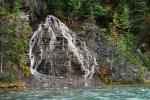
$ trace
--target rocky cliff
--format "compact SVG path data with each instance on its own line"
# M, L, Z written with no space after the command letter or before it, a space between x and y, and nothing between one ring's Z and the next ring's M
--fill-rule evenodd
M60 84L56 86L62 86L62 82L64 84L63 87L67 83L74 86L80 85L84 83L87 85L92 82L93 80L92 85L99 84L99 80L103 81L107 81L106 80L105 78L109 77L113 80L126 80L124 81L132 80L132 81L137 79L139 66L138 66L131 64L120 66L120 63L113 62L120 57L117 54L115 45L107 45L105 42L106 33L104 33L100 32L98 26L92 23L84 23L83 27L81 28L85 30L83 30L77 29L75 33L71 30L63 23L57 18L51 15L47 16L49 17L46 17L45 21L40 24L38 28L33 34L30 40L30 49L29 54L31 65L31 73L35 76L46 79L46 82L44 80L39 82L40 83L45 82L43 83L49 83L49 79L51 81L50 85L61 83ZM81 36L81 33L85 35ZM55 82L51 82L54 81L55 78Z
M91 51L87 46L85 42L72 31L64 24L61 22L55 17L50 15L46 18L45 22L42 22L39 26L38 30L34 32L31 38L30 43L30 50L29 54L31 63L31 73L34 75L39 76L43 74L46 75L58 76L62 77L68 77L71 75L79 75L80 77L84 77L85 81L87 79L92 79L96 69L98 68L98 66L95 55L95 52Z

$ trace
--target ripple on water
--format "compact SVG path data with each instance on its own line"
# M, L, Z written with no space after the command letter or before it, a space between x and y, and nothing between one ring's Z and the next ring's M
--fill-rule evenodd
M12 91L8 92L0 92L0 100L150 100L150 90L149 88L129 87L124 87L120 88L113 88L95 89L65 89L47 90L40 90L28 91L16 92Z

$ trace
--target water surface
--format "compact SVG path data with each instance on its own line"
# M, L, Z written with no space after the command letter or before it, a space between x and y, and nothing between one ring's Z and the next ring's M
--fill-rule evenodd
M92 89L58 89L44 90L40 90L16 91L6 91L0 92L0 100L150 100L150 88L138 87L117 87L119 88L110 87L110 88Z

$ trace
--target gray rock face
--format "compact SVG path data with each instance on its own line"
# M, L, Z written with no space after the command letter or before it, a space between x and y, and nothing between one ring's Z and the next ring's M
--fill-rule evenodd
M39 83L41 83L39 86L43 83L49 83L48 86L52 86L55 84L59 83L58 87L59 86L65 86L66 82L70 84L72 85L70 86L76 86L80 85L81 86L85 83L91 84L95 84L99 83L100 75L99 68L101 67L105 67L109 69L108 75L112 77L112 79L117 80L136 80L137 78L138 71L139 67L138 66L128 62L128 64L124 63L122 64L123 60L120 59L118 54L117 54L115 45L107 45L105 42L105 38L106 34L104 33L100 33L98 26L94 24L85 24L84 27L85 30L77 31L76 34L70 30L67 26L63 24L60 20L53 16L48 16L45 21L40 24L37 30L33 34L30 41L30 49L29 53L31 65L31 73L35 76L43 77L41 78ZM84 36L78 37L80 36L84 31ZM43 84L44 87L47 87L47 84ZM93 78L94 74L97 77ZM79 77L76 79L72 77L74 77ZM117 59L117 62L114 61ZM45 78L47 79L45 82ZM37 78L36 81L37 83Z
M107 34L105 33L100 32L100 30L98 26L93 23L86 23L84 26L84 32L83 30L76 33L84 33L84 36L82 36L87 45L90 49L96 53L97 60L99 67L104 67L109 69L108 76L105 77L112 77L113 80L126 80L124 81L130 80L134 81L137 80L139 68L139 66L131 63L131 62L127 60L128 61L124 60L127 59L118 54L116 45L111 44L107 44L106 42L106 38ZM98 74L100 74L99 72Z
M94 54L79 37L75 36L77 35L69 29L61 22L56 17L52 16L48 16L46 19L46 21L41 23L39 26L38 30L34 32L31 38L30 43L30 49L29 53L31 65L31 73L38 76L42 74L58 76L77 75L84 75L85 78L92 78L94 73L94 71L97 65L95 56Z

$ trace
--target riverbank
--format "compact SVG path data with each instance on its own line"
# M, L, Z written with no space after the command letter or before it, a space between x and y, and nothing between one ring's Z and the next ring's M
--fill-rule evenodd
M94 83L89 84L89 86L85 86L84 82L81 78L80 80L74 79L74 81L70 81L65 78L61 79L62 78L58 79L59 78L55 79L55 84L53 79L53 81L46 81L48 82L41 80L43 79L38 79L38 81L34 79L35 80L21 81L13 83L4 83L0 82L0 90L19 90L17 89L22 90L26 89L33 90L31 89L42 90L56 89L63 88L61 89L74 88L107 88L112 87L110 88L119 87L117 88L126 87L141 87L150 88L150 82L149 80L142 83L137 83L131 84L123 82L122 83L120 82L113 82L110 84L106 84L98 82L98 81Z
M19 82L8 83L0 82L0 90L4 90L15 89L22 89L26 88L25 82L23 81L17 81Z

